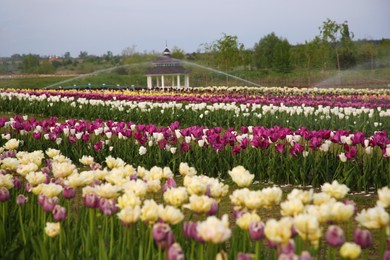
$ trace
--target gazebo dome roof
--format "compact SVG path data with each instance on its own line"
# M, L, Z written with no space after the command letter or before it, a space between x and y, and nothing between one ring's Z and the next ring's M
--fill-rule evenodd
M171 57L170 51L167 47L165 49L162 56L160 56L157 60L153 62L153 67L149 69L146 73L146 75L167 74L186 74L188 73L186 69L182 66L182 64L181 60Z

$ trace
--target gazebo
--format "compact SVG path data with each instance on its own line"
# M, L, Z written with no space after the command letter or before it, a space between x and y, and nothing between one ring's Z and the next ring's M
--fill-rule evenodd
M179 88L184 87L189 87L189 74L187 70L182 66L182 62L178 59L171 57L170 51L167 47L164 51L162 56L153 63L153 67L148 70L145 75L147 76L147 88L150 89L154 86L160 88L171 87L175 87ZM181 85L181 78L184 77L184 85Z

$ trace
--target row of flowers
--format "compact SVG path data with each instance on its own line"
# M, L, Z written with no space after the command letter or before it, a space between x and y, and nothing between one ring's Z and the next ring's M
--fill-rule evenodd
M170 92L156 91L141 92L123 91L113 91L89 90L85 91L79 90L3 90L4 94L18 93L30 95L47 97L54 96L92 99L99 100L117 100L143 102L178 102L201 103L227 103L277 105L284 104L290 106L299 106L302 104L309 106L319 106L317 105L328 106L351 107L358 108L363 107L374 108L380 106L384 108L390 108L390 97L387 92L382 94L374 91L370 93L363 91L364 95L357 94L343 95L319 95L311 94L299 96L283 95L240 95L227 93L215 94L206 92L200 95L195 93L182 93L174 91Z
M261 87L235 86L231 87L217 86L210 86L206 87L193 87L189 90L198 93L235 93L253 95L319 95L390 95L390 90L385 88L348 88L344 87L340 88L334 87L325 87L321 88L313 87L306 88L292 87Z
M303 104L296 106L274 105L223 103L196 103L131 101L119 100L105 100L69 97L38 95L23 93L6 92L0 94L0 110L16 113L38 114L48 116L58 116L95 119L97 115L105 119L124 120L142 123L150 123L162 125L167 125L174 121L186 122L187 126L196 125L231 127L237 128L246 125L260 125L270 127L277 125L294 128L305 126L311 129L322 129L326 128L337 129L350 129L356 131L363 131L371 134L375 131L382 129L390 129L390 109L385 109L381 107L370 108L364 107L340 107L320 106L314 107Z
M14 140L9 140L4 146L5 150L1 153L0 192L1 257L10 259L31 257L42 258L53 255L63 258L99 258L178 259L212 259L216 257L222 259L263 259L267 258L292 259L310 259L321 256L334 259L339 255L347 259L356 259L363 255L367 255L373 246L379 249L374 254L389 260L390 250L388 243L390 217L386 209L390 206L390 190L386 187L379 189L376 205L367 209L358 209L358 205L346 197L349 191L348 187L335 181L323 184L320 190L306 189L293 189L285 194L281 188L276 186L263 187L253 184L255 176L241 165L228 170L229 179L223 180L198 174L197 170L184 162L172 170L168 167L135 167L118 158L109 156L99 165L92 156L82 156L78 161L80 168L57 149L38 150L31 152L17 151ZM17 161L17 167L13 168L3 162L8 159ZM267 212L277 216L267 216Z
M344 130L309 130L302 127L297 130L276 126L269 128L258 126L246 126L236 130L232 128L224 129L220 127L208 128L197 126L179 129L179 121L165 127L159 127L155 125L135 124L131 122L121 122L99 120L91 121L70 119L60 123L54 118L43 120L19 116L12 118L0 117L1 149L14 149L19 148L28 151L56 147L73 160L77 160L81 156L87 154L93 156L100 162L109 155L122 158L131 163L148 167L156 165L167 165L174 168L182 162L187 162L202 170L206 175L225 177L227 170L236 165L243 165L256 175L258 181L318 186L325 182L336 180L346 184L355 190L367 190L372 187L380 187L390 182L389 167L390 141L385 131L379 131L368 137L362 132L352 132ZM18 165L3 158L2 163L15 169Z

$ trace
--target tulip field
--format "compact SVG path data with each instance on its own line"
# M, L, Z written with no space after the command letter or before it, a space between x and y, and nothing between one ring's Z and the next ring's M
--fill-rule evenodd
M390 188L390 89L344 89L232 87L207 87L203 88L129 91L125 90L0 90L0 259L303 259L390 259Z

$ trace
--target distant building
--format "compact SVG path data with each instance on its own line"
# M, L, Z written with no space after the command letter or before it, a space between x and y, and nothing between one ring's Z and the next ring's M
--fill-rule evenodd
M160 88L171 87L178 88L185 87L189 87L189 72L182 66L182 62L178 59L171 57L170 51L167 47L164 51L162 56L153 63L153 67L148 70L145 75L147 76L147 88L150 89L154 87ZM182 81L184 83L182 86Z

